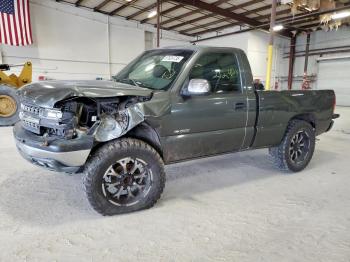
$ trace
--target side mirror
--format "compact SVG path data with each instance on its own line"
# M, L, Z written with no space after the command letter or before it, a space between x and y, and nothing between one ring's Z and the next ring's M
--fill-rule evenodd
M210 91L210 84L207 80L203 79L191 79L189 83L187 89L189 95L204 95L209 93Z

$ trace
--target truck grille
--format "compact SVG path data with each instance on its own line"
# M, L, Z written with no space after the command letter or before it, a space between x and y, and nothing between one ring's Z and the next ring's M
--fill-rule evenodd
M25 118L27 117L23 117L22 120L22 125L27 129L35 133L39 133L40 128L39 123L39 121L34 121L31 119Z
M40 134L40 112L41 108L39 107L28 104L22 103L21 106L20 118L22 123L23 128L24 128L34 133L39 134Z
M22 112L26 112L31 114L39 116L40 112L40 107L24 104L22 102L21 107Z
M22 100L20 114L21 124L23 128L29 131L38 135L48 134L50 136L65 137L69 137L73 136L74 132L74 126L73 128L74 120L74 114L66 116L66 123L61 122L62 117L54 118L49 118L46 113L49 111L54 113L59 110L55 109L45 109L45 108L33 105L31 102L27 102L26 100Z

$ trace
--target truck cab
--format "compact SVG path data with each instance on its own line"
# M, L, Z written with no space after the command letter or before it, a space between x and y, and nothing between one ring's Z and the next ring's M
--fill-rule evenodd
M252 75L248 61L243 51L231 48L213 48L193 47L197 51L182 72L179 82L170 93L171 101L171 113L164 117L164 142L166 146L165 155L166 161L176 161L184 159L235 151L249 148L253 136L256 110L256 97L252 85ZM180 153L177 148L181 148Z

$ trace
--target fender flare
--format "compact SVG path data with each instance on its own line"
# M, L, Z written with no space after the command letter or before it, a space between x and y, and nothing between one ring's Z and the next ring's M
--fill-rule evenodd
M163 151L160 139L159 133L156 129L151 126L146 122L142 122L131 130L125 135L127 137L136 138L141 140L147 143L155 149L160 155L163 159Z

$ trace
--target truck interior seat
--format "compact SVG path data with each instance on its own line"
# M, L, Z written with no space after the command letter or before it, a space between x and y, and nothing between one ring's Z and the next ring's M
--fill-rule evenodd
M153 76L157 78L162 78L162 77L164 74L169 75L170 73L169 71L165 66L161 65L156 65L153 69Z

